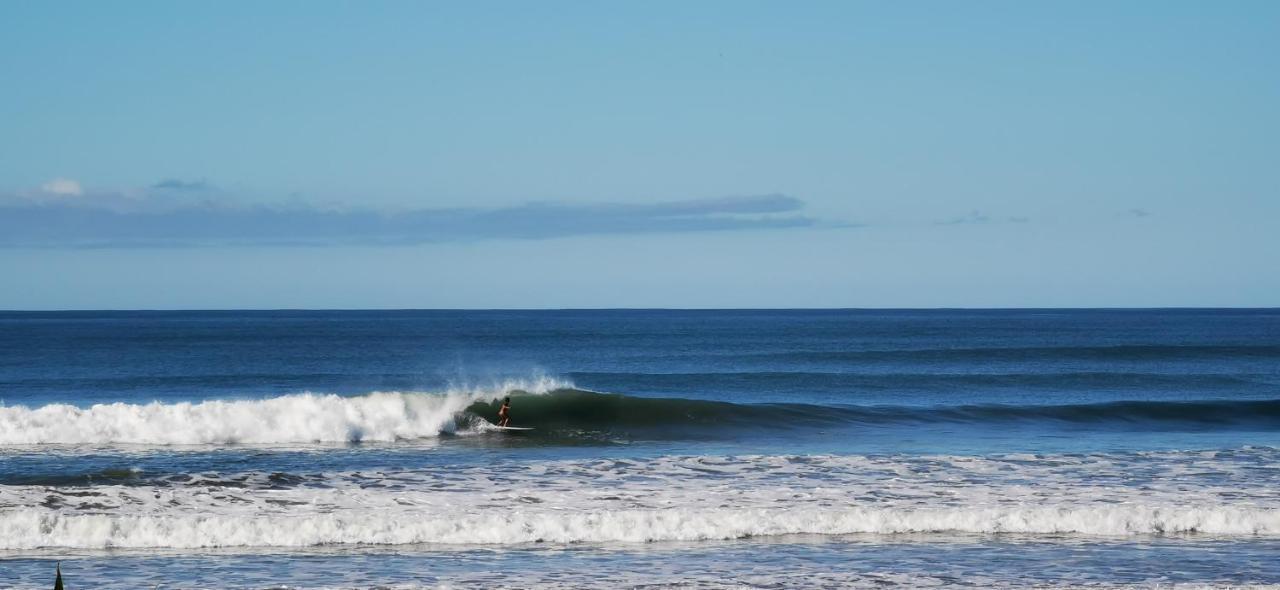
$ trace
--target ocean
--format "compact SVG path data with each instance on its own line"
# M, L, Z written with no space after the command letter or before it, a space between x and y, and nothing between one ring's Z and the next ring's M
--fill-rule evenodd
M58 562L68 589L627 588L1280 587L1280 309L1029 310L719 310L0 312L0 588L50 589ZM491 425L505 397L510 397L512 425L535 429L526 433L499 432Z

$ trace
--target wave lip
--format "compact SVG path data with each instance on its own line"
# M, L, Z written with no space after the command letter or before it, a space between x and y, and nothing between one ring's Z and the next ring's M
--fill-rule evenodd
M32 409L24 406L0 407L0 445L69 444L134 444L163 445L258 444L387 441L433 437L458 430L458 414L474 402L496 399L514 392L542 394L573 385L567 382L546 377L528 381L507 381L488 388L457 389L442 393L402 392L376 392L355 397L310 393L294 394L258 400L210 400L198 402L130 404L120 402L81 408L66 404L52 404Z

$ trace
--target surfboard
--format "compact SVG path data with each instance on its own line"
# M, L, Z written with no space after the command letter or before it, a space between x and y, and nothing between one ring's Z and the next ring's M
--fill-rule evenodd
M525 432L535 430L531 427L512 427L494 426L494 428L501 431L514 432Z

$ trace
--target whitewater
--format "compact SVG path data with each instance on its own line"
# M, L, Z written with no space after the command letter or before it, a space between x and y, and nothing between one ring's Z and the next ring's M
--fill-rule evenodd
M135 404L119 402L82 408L67 404L51 404L31 409L24 406L0 407L0 445L61 444L109 444L113 443L165 445L252 444L413 440L459 432L459 417L463 418L463 427L484 427L463 411L478 402L490 402L515 393L536 395L572 387L572 383L543 376L529 380L511 380L488 387L458 387L439 392L374 392L353 397L308 392L256 400L211 400L192 402Z
M1113 536L1202 534L1215 537L1280 537L1280 488L1255 479L1258 472L1277 473L1280 449L1254 448L1222 453L1167 453L972 457L954 456L897 457L821 456L669 457L641 460L532 462L504 474L483 468L300 474L286 480L264 473L204 474L196 479L174 476L141 484L58 490L43 486L7 486L0 490L0 506L27 506L31 509L0 512L0 550L146 548L308 547L322 545L507 545L531 543L633 543L711 540L803 534L822 535L932 533Z

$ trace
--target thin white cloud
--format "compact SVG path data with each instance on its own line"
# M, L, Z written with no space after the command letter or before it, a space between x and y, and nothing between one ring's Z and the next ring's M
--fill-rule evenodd
M80 183L76 180L64 178L56 178L45 183L40 187L41 191L47 194L59 196L80 196L85 193Z

